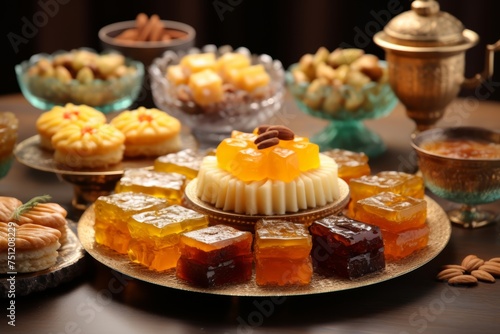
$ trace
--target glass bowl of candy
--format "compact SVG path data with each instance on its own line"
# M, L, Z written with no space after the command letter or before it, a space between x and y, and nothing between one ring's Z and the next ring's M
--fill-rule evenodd
M271 122L283 107L285 93L284 80L285 72L281 62L266 55L251 54L249 50L242 47L234 50L231 46L206 45L200 49L194 48L187 51L167 51L161 58L157 58L149 68L153 98L156 105L179 119L190 128L194 136L204 147L216 146L223 139L229 136L232 130L251 132L260 124Z
M322 150L338 148L358 152L362 152L371 157L377 156L385 151L385 145L379 135L370 130L363 124L363 120L379 118L388 115L399 102L388 83L387 64L374 55L367 54L361 49L350 48L346 49L338 48L331 52L324 47L320 47L315 54L306 54L301 57L299 62L291 65L286 72L286 84L300 109L304 112L312 116L330 121L327 127L310 139L319 145Z
M12 164L13 160L13 151L15 147L17 139L18 133L18 120L14 113L8 111L0 112L0 178L4 178L8 173Z
M130 106L137 98L142 86L144 75L144 66L141 62L130 59L117 52L98 53L91 49L82 48L69 51L61 50L51 54L42 53L34 55L29 59L15 66L18 83L24 96L35 107L46 111L57 105L64 105L68 103L83 104L93 107L105 113L121 110Z
M421 132L412 137L412 146L417 153L419 168L423 176L426 187L436 195L449 201L462 204L460 208L448 212L448 216L452 222L467 228L476 228L495 222L498 218L498 214L481 209L479 205L493 202L500 199L500 134L499 130L493 130L477 127L453 127L451 128L435 128Z

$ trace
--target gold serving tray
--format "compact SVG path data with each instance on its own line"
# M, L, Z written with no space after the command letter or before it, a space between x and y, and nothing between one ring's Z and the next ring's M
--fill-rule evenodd
M429 197L425 197L428 205L427 214L427 221L430 231L428 245L423 249L399 261L387 263L385 270L353 280L335 278L327 278L314 274L310 285L302 287L260 287L256 285L254 275L249 282L213 288L201 288L190 285L176 278L174 270L162 272L152 271L141 265L131 262L126 255L119 254L108 248L97 244L94 238L94 228L95 216L93 206L89 207L83 214L78 224L78 235L83 246L92 257L106 266L131 277L147 282L174 289L218 295L235 296L248 296L257 297L307 295L340 291L362 287L382 282L408 273L428 263L442 251L448 242L451 235L451 226L446 214L440 206Z

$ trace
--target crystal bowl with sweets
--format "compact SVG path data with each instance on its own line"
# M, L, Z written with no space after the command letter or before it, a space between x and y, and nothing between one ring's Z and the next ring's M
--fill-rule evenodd
M286 83L298 106L302 111L312 116L330 121L328 126L310 139L314 142L319 144L322 150L336 148L365 153L371 157L377 156L384 152L385 146L380 136L366 128L362 120L379 118L387 115L393 110L398 101L388 82L386 63L374 55L365 53L362 49L344 49L338 48L331 52L324 47L320 47L315 54L306 54L301 57L298 63L292 64L286 72Z
M201 143L215 145L228 136L234 129L246 132L250 132L259 125L270 121L282 108L284 101L284 70L281 62L266 55L251 54L247 48L234 49L229 46L206 45L200 49L194 47L187 52L166 51L162 58L157 58L149 68L154 103L160 108L170 113L179 119L192 130L193 134Z
M68 51L63 50L50 54L41 53L34 55L28 60L22 62L15 67L18 83L24 96L34 107L44 110L48 110L57 105L64 105L68 103L83 104L93 107L104 113L111 112L127 108L135 101L140 91L144 75L144 65L140 62L125 57L121 54L116 52L98 53L92 49L81 48Z

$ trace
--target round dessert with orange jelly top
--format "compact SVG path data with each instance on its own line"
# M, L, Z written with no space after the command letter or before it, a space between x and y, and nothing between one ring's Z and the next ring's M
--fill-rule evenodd
M123 158L125 137L123 133L112 125L108 124L90 123L74 123L66 126L59 130L52 138L52 145L55 149L54 158L56 162L72 168L95 168L106 167L121 162Z
M97 110L86 105L76 105L69 103L63 106L55 106L50 110L43 113L39 116L36 122L36 127L40 137L40 143L42 147L53 151L51 140L53 135L60 129L68 124L77 123L84 123L91 122L103 124L106 123L106 118L104 114Z
M231 137L223 140L217 147L215 156L208 156L204 158L199 172L196 191L198 198L222 210L251 215L273 215L298 212L300 210L320 207L333 202L340 197L337 165L333 159L319 153L319 148L316 144L309 142L308 138L295 136L291 130L283 126L260 126L252 133L233 131Z
M129 111L124 111L111 120L110 124L114 126L122 132L125 136L125 151L124 155L128 157L151 156L156 157L181 150L181 144L180 135L181 125L180 121L164 112L154 108L148 109L144 107L139 107L138 109Z

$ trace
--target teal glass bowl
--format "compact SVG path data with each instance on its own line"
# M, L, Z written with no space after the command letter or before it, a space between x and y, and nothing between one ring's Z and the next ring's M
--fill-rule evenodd
M84 104L92 107L105 113L122 110L128 108L137 98L141 90L145 71L144 66L141 62L126 58L125 65L133 70L125 75L117 78L101 79L96 78L88 83L83 83L75 79L65 83L54 76L48 76L34 75L29 71L36 63L42 59L46 59L50 60L59 55L69 52L63 50L50 54L37 54L15 66L18 83L23 94L28 101L35 107L42 110L48 110L57 105L63 106L68 103L72 103L76 105ZM94 53L92 49L84 49Z
M329 86L319 90L314 96L308 95L307 99L319 101L326 101L330 98L335 97L336 101L335 107L328 110L312 107L305 102L307 92L310 85L309 83L297 83L292 73L297 64L292 64L286 72L285 79L287 87L301 111L312 116L327 120L331 122L322 131L312 136L311 141L319 145L321 150L338 149L343 149L356 152L362 152L371 158L383 153L386 147L380 136L369 129L363 124L363 120L380 118L389 114L399 102L388 82L371 82L359 88L344 84L337 87ZM350 107L347 100L358 99L363 102L355 107ZM380 61L381 66L386 67L386 62Z

